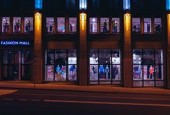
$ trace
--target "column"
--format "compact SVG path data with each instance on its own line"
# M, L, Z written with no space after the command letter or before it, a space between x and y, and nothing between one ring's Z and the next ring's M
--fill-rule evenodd
M42 15L41 11L42 7L42 0L35 0L35 9L36 11L34 13L34 55L33 70L33 82L36 83L42 83L43 79L43 72L44 74L43 68L44 64L43 63L43 54L42 41L43 43L42 38Z
M167 41L168 41L167 46L167 81L168 79L167 84L167 88L170 88L170 13L168 13L167 16L167 38L168 36Z
M133 85L132 77L133 75L133 65L132 60L133 62L132 56L132 52L131 37L131 21L130 6L130 0L123 0L123 8L124 12L123 16L124 20L123 18L124 22L124 35L123 33L124 37L123 52L123 74L124 80L123 78L124 83L123 81L125 87L132 87Z

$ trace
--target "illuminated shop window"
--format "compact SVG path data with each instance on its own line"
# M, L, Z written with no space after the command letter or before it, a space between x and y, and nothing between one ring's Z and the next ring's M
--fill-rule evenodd
M160 33L162 29L162 27L161 18L154 18L154 32L156 33Z
M130 10L131 6L130 4L130 0L123 0L123 10Z
M64 33L65 31L65 18L61 17L59 18L57 18L57 31L60 33Z
M13 20L13 32L17 32L15 33L20 32L21 32L21 17L14 17Z
M71 81L76 81L77 79L77 53L75 49L69 49L68 52L68 67L67 65L68 69L68 80Z
M79 0L79 9L82 10L86 10L87 8L87 0Z
M140 32L141 30L140 18L132 18L132 32Z
M10 26L10 17L2 17L2 32L9 32Z
M25 17L24 20L24 32L33 32L33 18L31 17Z
M42 4L43 0L35 0L35 9L42 9Z
M77 79L77 53L75 49L53 49L49 50L46 50L45 53L45 70L45 81L54 81L58 82L69 81L76 81Z
M54 18L52 17L47 17L46 20L46 26L47 32L51 33L54 32Z
M69 31L70 33L74 33L77 32L77 18L69 18Z
M119 50L113 49L91 49L90 52L90 60L89 60L90 65L89 69L90 68L89 72L90 76L90 84L120 84L121 79L120 70L120 54Z
M151 18L144 18L144 33L151 33Z
M163 86L163 82L164 78L163 73L163 51L160 49L137 49L133 50L133 80L133 85L138 87L149 86L159 86L157 87Z
M97 18L90 18L90 26L89 24L90 29L90 33L97 33L98 26L97 25Z
M120 19L118 18L112 18L112 24L111 22L112 26L112 33L119 33L120 31Z
M109 33L109 18L100 18L100 32L105 33Z

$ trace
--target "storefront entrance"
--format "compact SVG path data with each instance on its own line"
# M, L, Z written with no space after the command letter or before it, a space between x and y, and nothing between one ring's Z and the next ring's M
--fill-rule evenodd
M2 80L31 80L31 71L32 55L32 51L30 50L2 50L1 53L2 58L1 62L2 74L1 72L2 78Z

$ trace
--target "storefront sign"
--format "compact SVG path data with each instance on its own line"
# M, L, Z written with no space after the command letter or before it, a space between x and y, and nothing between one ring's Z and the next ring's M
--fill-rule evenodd
M1 40L0 42L0 46L32 46L32 42L30 41L14 40Z

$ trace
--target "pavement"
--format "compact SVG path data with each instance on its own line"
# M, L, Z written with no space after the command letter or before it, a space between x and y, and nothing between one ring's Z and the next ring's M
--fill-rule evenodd
M107 85L98 85L86 86L82 86L69 84L47 83L39 84L35 84L31 82L11 81L1 81L0 84L0 95L1 93L1 92L5 92L7 90L11 93L17 89L33 89L50 90L68 91L74 91L95 92L112 93L126 93L143 94L150 94L165 95L169 95L170 97L170 89L156 88L153 87L149 88L127 88L119 86ZM12 89L14 90L11 90Z

